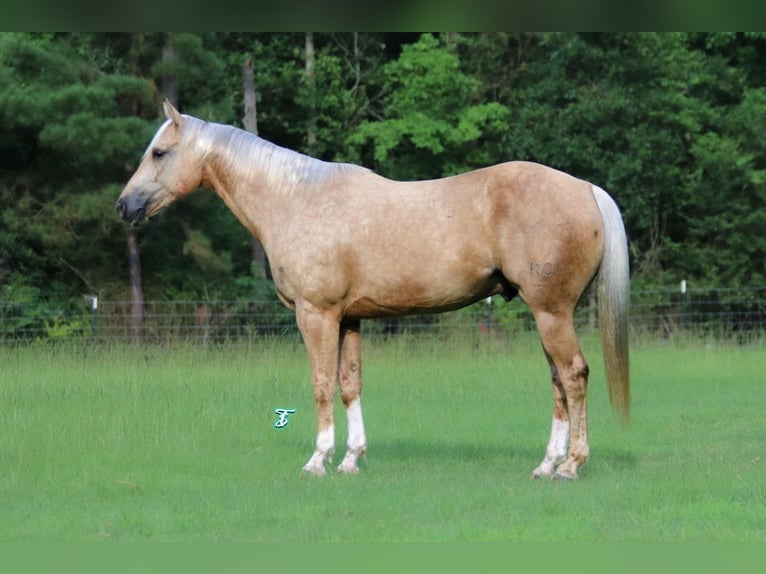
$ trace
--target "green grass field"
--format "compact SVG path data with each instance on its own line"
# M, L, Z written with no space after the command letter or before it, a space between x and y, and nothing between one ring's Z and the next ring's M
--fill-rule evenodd
M766 381L763 343L745 347L713 342L646 342L632 348L633 413L631 426L622 427L609 409L598 339L586 336L583 345L591 366L590 409L591 459L577 482L531 481L528 477L543 455L548 436L552 405L547 366L534 335L525 335L514 341L485 343L402 338L391 341L366 341L363 348L365 389L363 403L370 450L358 476L303 476L301 468L311 454L315 432L315 414L307 355L300 341L214 347L0 348L0 541L203 541L708 541L766 541L765 415ZM343 455L345 440L345 417L337 400L335 464ZM286 429L274 429L276 407L296 408Z

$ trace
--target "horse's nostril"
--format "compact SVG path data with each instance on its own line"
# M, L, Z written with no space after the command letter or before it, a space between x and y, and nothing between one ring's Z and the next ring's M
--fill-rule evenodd
M131 206L128 200L122 198L117 201L116 210L119 216L122 220L130 223L133 225L138 225L143 220L145 212L145 205L141 205L137 209L135 205Z

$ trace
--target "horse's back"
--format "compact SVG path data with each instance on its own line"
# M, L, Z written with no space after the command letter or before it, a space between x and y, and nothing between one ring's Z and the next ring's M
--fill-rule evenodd
M368 171L351 170L321 192L311 196L304 209L282 228L279 239L283 248L273 252L278 286L288 298L314 296L345 308L347 315L362 317L415 312L436 312L457 308L494 293L513 294L517 289L528 302L545 298L576 300L594 273L600 259L602 223L589 183L545 166L529 162L509 162L450 177L425 181L401 182L390 180Z
M603 223L589 183L553 168L535 162L513 161L490 166L447 178L415 182L398 182L381 178L371 172L362 175L369 189L361 195L373 198L359 201L359 221L365 232L364 238L356 234L353 250L364 249L365 254L357 257L368 277L380 276L380 281L391 285L393 290L403 291L406 285L416 286L428 293L452 289L464 289L471 294L465 302L482 295L486 288L498 292L494 284L499 273L511 286L517 287L527 301L554 296L572 300L577 300L599 266L603 244ZM374 210L375 216L365 221L364 210Z

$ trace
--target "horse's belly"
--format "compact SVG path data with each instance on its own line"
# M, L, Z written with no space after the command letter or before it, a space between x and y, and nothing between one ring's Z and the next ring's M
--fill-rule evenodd
M440 313L464 307L490 295L503 292L503 288L493 272L476 273L470 277L451 277L448 282L435 278L431 281L421 275L409 281L400 279L377 285L371 283L364 287L360 285L351 291L356 294L349 297L345 309L346 316L357 318L370 318L399 315Z
M477 298L433 304L424 302L383 302L368 298L362 297L351 302L346 309L345 317L361 319L366 318L377 318L391 316L440 313L460 308L474 302Z

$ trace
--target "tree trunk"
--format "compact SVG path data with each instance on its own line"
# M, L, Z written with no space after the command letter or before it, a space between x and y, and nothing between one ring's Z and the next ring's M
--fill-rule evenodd
M253 63L253 56L247 56L243 65L243 83L244 105L244 115L242 119L244 128L251 133L258 135L257 115Z
M317 142L316 127L315 82L315 57L313 32L306 32L305 37L305 71L307 76L310 101L307 135L307 139L308 151L310 152Z
M445 46L448 52L455 53L457 52L457 48L459 36L458 32L447 32L445 35Z
M143 339L144 331L144 301L141 277L140 254L140 250L137 230L131 228L127 230L127 245L130 274L131 294L131 300L130 323L132 337L134 341L139 342Z
M166 69L161 79L161 89L165 97L167 97L174 106L178 106L179 91L175 73ZM175 60L175 48L172 42L172 35L168 34L165 39L162 51L162 62L166 65L172 65Z
M244 115L242 119L244 129L258 136L256 102L253 65L252 56L247 56L243 65ZM262 245L256 237L252 236L251 241L252 256L253 262L253 272L256 277L264 279L268 277L268 265L266 255Z
M126 229L126 248L128 260L131 298L130 319L130 329L132 338L138 343L143 339L144 329L144 301L141 276L141 271L139 237L139 231L133 227ZM134 35L132 49L134 63L137 59L143 48L144 38L143 34ZM138 115L138 103L136 98L131 98L131 110L134 115ZM140 73L136 66L133 72L138 77Z

